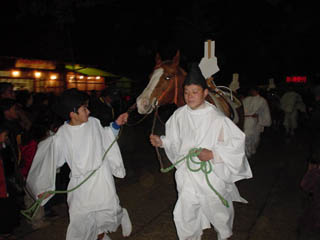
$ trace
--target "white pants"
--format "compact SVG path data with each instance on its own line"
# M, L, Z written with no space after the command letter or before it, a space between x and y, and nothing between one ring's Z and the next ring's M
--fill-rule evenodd
M105 210L89 212L85 213L70 213L70 221L67 232L66 240L96 240L98 235L102 233L115 232L120 225L122 217L127 213L126 209L124 212L123 208L119 208L117 211L118 214L115 216L111 216L109 212Z
M228 201L230 206L228 208L222 204L220 200L213 197L200 197L193 195L189 193L181 193L178 198L173 214L174 214L174 220L179 240L201 240L202 230L210 227L211 223L214 227L214 228L218 234L218 238L222 239L226 239L232 235L232 230L234 215L234 210L233 206L232 201Z
M298 112L296 111L292 111L294 112L285 112L284 120L283 124L285 128L287 133L293 133L293 131L297 128L298 124Z

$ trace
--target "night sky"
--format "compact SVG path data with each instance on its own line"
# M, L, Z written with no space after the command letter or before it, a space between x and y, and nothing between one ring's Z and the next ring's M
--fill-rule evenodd
M165 59L172 58L179 48L181 55L181 65L185 66L192 61L200 61L203 56L204 40L211 39L216 42L216 55L222 73L240 72L240 75L257 82L267 78L293 74L300 75L314 75L318 72L319 64L317 60L320 53L319 47L320 39L318 32L320 20L314 2L289 0L234 1L229 0L179 1L148 1L144 3L137 1L105 0L13 0L3 5L0 21L2 31L0 43L2 47L0 55L18 57L55 60L79 63L97 66L109 71L130 76L148 76L154 64L154 57L157 52Z

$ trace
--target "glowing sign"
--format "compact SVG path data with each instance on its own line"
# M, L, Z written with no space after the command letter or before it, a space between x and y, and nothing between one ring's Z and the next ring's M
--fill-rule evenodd
M307 80L306 76L287 76L286 78L286 82L289 83L306 83L307 81Z

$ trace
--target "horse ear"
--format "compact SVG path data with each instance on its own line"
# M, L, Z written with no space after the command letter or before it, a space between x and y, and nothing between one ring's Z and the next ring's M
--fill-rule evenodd
M160 53L156 53L156 55L155 59L156 65L160 65L162 62L162 60L159 54Z
M179 65L180 57L180 52L178 49L177 52L173 59L173 63L177 66Z

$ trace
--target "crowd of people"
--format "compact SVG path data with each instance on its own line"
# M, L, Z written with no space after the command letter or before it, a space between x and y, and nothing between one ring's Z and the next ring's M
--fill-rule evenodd
M126 123L128 116L125 108L114 107L119 96L116 90L108 88L97 94L87 94L74 89L66 90L59 96L49 93L31 93L27 91L14 91L11 83L1 82L0 90L0 211L8 217L5 223L0 225L0 239L15 239L13 233L21 222L20 210L28 208L36 199L42 197L48 190L72 188L76 187L93 171L102 168L103 174L94 174L81 190L68 193L68 200L55 195L45 196L44 203L29 224L35 229L49 225L46 219L55 216L52 206L60 201L68 201L70 221L67 233L67 239L110 239L106 233L115 231L121 224L124 236L129 236L132 228L127 210L120 206L114 183L113 176L125 177L125 170L118 144L107 157L108 165L101 158L105 146L112 143L117 136L120 126ZM209 161L215 164L216 178L211 179L221 196L214 194L210 188L203 187L204 177L187 170L186 165L177 167L177 188L179 196L174 212L174 218L179 239L201 239L202 230L212 224L217 232L219 239L228 239L232 234L232 225L234 217L232 201L247 202L240 197L234 182L244 178L252 178L249 162L257 151L265 128L283 129L286 137L294 137L302 118L311 135L309 165L301 186L311 197L313 205L304 214L302 223L316 231L320 229L320 216L315 214L319 208L319 173L320 154L318 144L320 140L320 87L313 88L311 101L290 85L282 94L264 91L255 86L250 87L243 96L244 120L244 127L241 132L234 123L224 116L205 100L208 91L205 79L192 70L188 75L183 86L186 105L176 110L166 123L166 132L164 136L150 135L150 141L153 146L164 148L173 165L187 147L202 146L198 156L199 160L205 162ZM192 178L198 183L201 194L195 191L192 183L186 184ZM50 181L44 179L45 173L56 175ZM41 164L42 159L52 163L50 168ZM221 197L229 208L220 204ZM96 194L90 190L94 188L98 190ZM208 129L213 129L208 136ZM207 210L202 213L199 208ZM88 158L96 160L88 162ZM189 131L194 128L198 131Z

